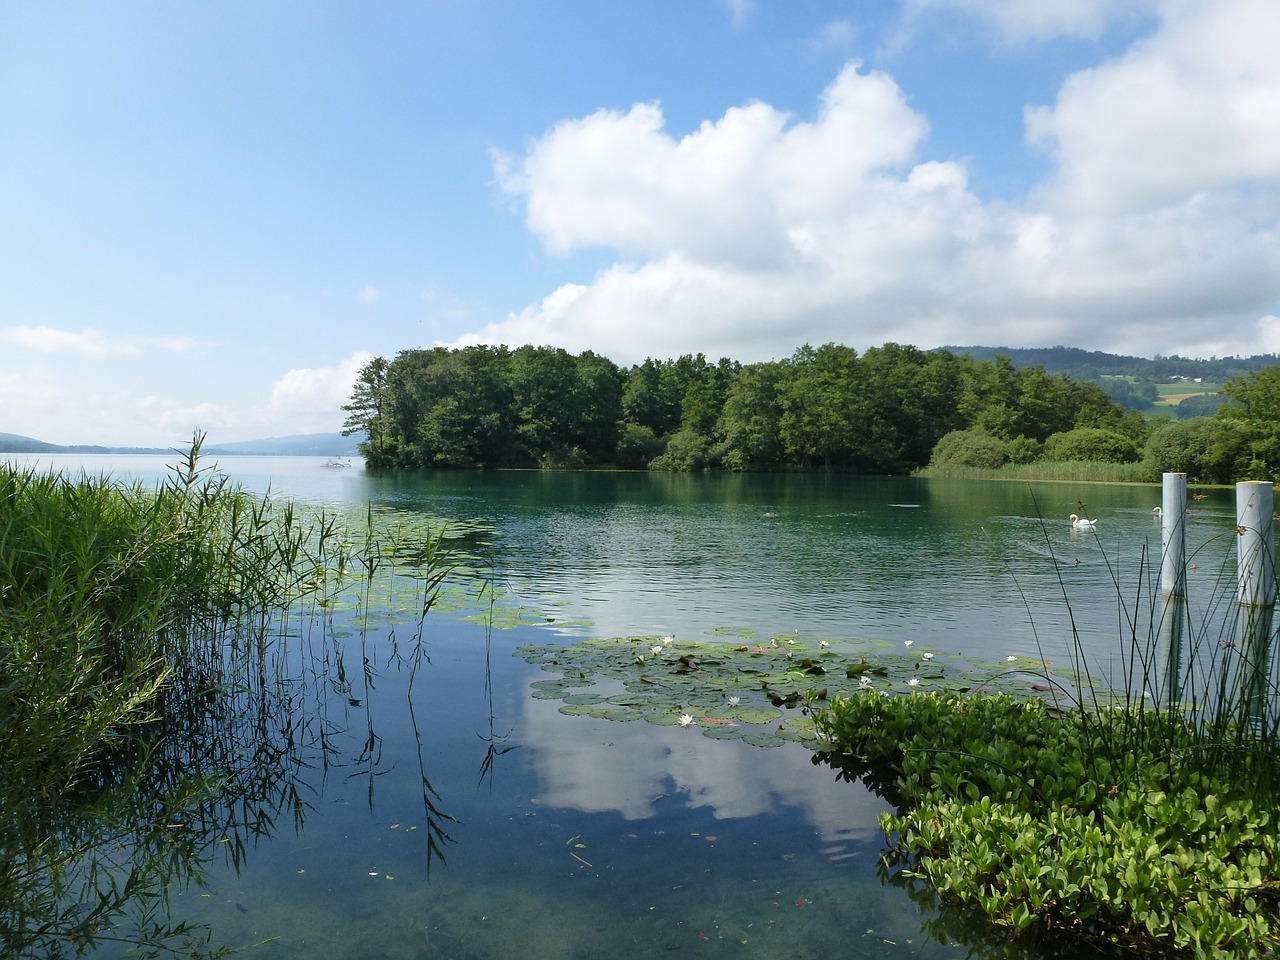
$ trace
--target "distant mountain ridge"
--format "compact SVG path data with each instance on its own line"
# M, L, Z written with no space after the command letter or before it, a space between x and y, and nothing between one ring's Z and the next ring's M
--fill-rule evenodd
M958 355L967 355L976 360L992 360L998 355L1006 357L1018 368L1040 365L1050 374L1064 373L1075 379L1091 380L1105 376L1129 376L1146 380L1166 380L1178 377L1190 379L1200 378L1219 383L1238 375L1280 364L1280 355L1269 354L1246 357L1215 357L1208 359L1191 359L1173 355L1149 358L1113 354L1062 346L1043 348L1021 348L974 346L948 346L939 348Z
M204 455L301 456L353 457L358 455L359 437L334 432L298 435L219 444L207 444L201 449ZM101 454L170 454L182 448L177 446L169 447L128 447L93 445L59 445L20 435L0 432L0 453Z

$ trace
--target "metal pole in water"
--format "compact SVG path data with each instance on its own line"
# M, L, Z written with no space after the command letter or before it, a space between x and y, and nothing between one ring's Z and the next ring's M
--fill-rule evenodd
M1162 550L1161 555L1161 591L1164 596L1186 597L1185 536L1187 483L1186 473L1164 473L1162 486L1161 531Z
M1237 484L1237 528L1238 543L1239 611L1236 650L1238 658L1236 689L1241 722L1259 721L1265 717L1267 699L1271 625L1276 595L1274 525L1274 487L1270 481L1245 481Z
M1156 662L1163 665L1163 676L1159 678L1161 689L1154 691L1157 701L1167 706L1175 705L1181 697L1183 631L1186 594L1185 532L1186 514L1186 473L1164 473L1162 486L1161 527L1161 585L1159 626L1156 632L1162 651Z

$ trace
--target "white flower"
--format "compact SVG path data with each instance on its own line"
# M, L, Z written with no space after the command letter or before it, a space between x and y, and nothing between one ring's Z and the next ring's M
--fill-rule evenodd
M920 681L918 677L911 677L907 682L908 686L914 687L919 685Z
M1010 655L1006 657L1007 662L1012 662L1016 661L1017 657L1014 655Z
M680 726L687 727L693 724L694 720L693 716L689 714L681 714L678 721Z
M738 706L740 703L740 696L732 696L728 698L728 702L729 706L734 707Z
M640 664L645 663L645 659L643 655L636 655L636 662Z
M671 645L674 641L674 636L663 636L662 641L663 645Z
M787 641L786 641L788 645L792 645L796 642L794 638L788 638Z
M914 641L912 640L907 640L905 641L904 642L904 646L909 647L913 645Z
M934 653L930 652L924 652L922 655L922 659L929 660L934 657Z
M660 655L663 651L664 647L660 645L656 645L651 648L651 653L655 655Z
M860 678L860 687L865 688L870 687L872 682L868 676L864 675Z
M819 647L824 649L830 646L830 642L824 639L819 641Z

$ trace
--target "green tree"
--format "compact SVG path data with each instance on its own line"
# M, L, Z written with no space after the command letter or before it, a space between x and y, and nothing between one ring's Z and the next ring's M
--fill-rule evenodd
M1144 450L1144 465L1152 480L1167 472L1183 472L1191 482L1227 484L1246 474L1251 457L1249 439L1244 425L1235 420L1203 417L1162 423L1153 430Z
M390 459L388 455L389 442L388 429L388 377L389 361L382 357L375 357L362 368L353 387L351 400L340 408L348 413L341 432L346 436L361 432L365 433L365 439L360 445L360 450L369 466L385 466Z
M955 466L997 470L1009 461L1009 443L993 436L979 427L966 430L958 430L945 434L935 445L929 465L932 469L942 469Z
M1055 462L1076 461L1093 461L1115 463L1129 463L1138 461L1140 457L1137 447L1129 437L1113 431L1090 427L1081 427L1052 435L1045 442L1042 459Z
M779 384L786 371L785 364L776 361L743 366L731 382L722 410L719 432L723 439L722 463L727 469L736 470L770 467L780 464L783 458L783 447L780 435L781 409L778 392Z
M1214 419L1220 422L1238 424L1246 436L1250 454L1249 460L1235 479L1275 479L1280 477L1280 366L1273 366L1229 379L1222 389L1229 401L1219 408Z
M797 466L845 467L852 461L857 435L853 388L858 376L858 355L852 348L829 343L815 349L806 344L795 352L776 388L780 411L779 434L785 457Z

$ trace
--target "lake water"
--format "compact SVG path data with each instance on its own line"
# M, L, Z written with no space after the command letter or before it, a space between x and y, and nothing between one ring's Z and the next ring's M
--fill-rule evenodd
M287 703L268 719L291 718L288 737L272 726L273 754L232 733L237 755L264 766L266 786L240 808L209 817L204 886L174 886L173 915L210 926L214 941L272 957L475 958L668 957L675 950L710 957L1015 957L1024 953L985 939L922 892L881 878L878 814L889 805L860 785L840 781L798 742L767 748L700 735L697 729L566 715L559 700L534 696L546 673L513 654L520 645L639 635L683 639L821 637L836 646L859 641L1001 662L1010 657L1068 663L1074 626L1098 673L1117 668L1128 610L1149 607L1160 543L1157 487L925 480L917 478L488 472L370 475L358 464L331 467L321 458L218 458L219 468L251 490L320 505L365 505L451 522L483 548L504 600L526 613L503 630L449 611L429 613L420 638L427 658L412 674L393 660L415 633L412 622L367 629L351 614L300 625L295 643L354 651L355 669L338 678L328 660L306 690L318 719L296 718ZM1232 492L1215 489L1193 503L1188 525L1191 599L1218 597L1235 548ZM153 481L165 472L166 457L6 457L9 462ZM1096 533L1073 530L1071 512L1099 518Z

